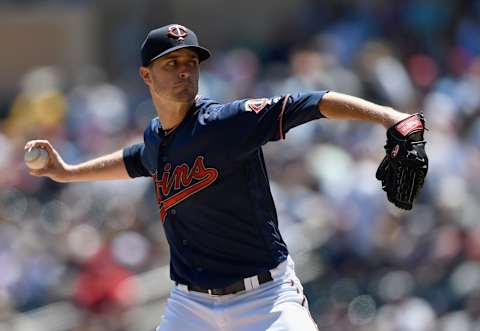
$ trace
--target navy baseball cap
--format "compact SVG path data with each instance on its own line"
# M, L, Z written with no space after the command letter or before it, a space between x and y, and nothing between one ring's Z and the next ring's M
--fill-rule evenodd
M153 61L160 57L179 49L184 48L190 48L198 54L199 60L200 62L209 58L211 54L209 50L203 47L199 46L197 37L193 31L179 24L171 24L150 31L141 46L141 58L143 66L148 66Z

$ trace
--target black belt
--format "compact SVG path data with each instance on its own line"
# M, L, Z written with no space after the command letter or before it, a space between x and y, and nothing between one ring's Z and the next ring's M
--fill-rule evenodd
M187 285L188 290L191 291L199 292L203 293L207 293L211 295L219 295L217 296L223 295L232 294L246 290L245 284L245 280L242 279L224 288L208 289L202 288L195 285ZM272 276L270 271L265 271L255 276L257 279L259 285L273 280Z

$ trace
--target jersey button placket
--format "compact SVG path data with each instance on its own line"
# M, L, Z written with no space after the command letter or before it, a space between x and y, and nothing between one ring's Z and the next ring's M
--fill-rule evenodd
M162 162L160 163L166 164L168 161L168 159L166 155L167 139L166 141L165 139L161 141L160 144L159 152L161 156L161 158L159 158L159 163Z

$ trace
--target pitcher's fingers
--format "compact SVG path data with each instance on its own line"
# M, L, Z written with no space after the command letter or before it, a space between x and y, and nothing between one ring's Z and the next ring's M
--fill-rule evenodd
M49 164L43 168L39 169L29 169L30 174L36 176L48 176L52 175L52 169Z
M33 148L35 145L35 141L33 140L31 141L29 141L25 144L24 149L25 150Z
M25 144L25 148L35 147L36 146L41 143L48 143L48 140L34 139L29 141Z
M30 140L32 141L27 142L25 146L25 150L26 149L37 147L48 149L54 149L48 140Z
M24 149L35 148L41 148L46 150L49 156L49 158L51 161L54 157L55 159L55 151L49 141L45 140L35 140L27 143L25 147L27 147Z
M41 169L36 170L34 169L29 169L29 171L30 175L35 176L43 176L43 171L42 173Z

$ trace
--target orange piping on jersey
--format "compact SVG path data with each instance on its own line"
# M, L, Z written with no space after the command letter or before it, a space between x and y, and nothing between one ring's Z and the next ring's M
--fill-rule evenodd
M283 129L283 117L286 106L289 96L290 95L286 95L284 99L279 117L280 125L279 124L280 135L280 139L285 139L285 137Z

